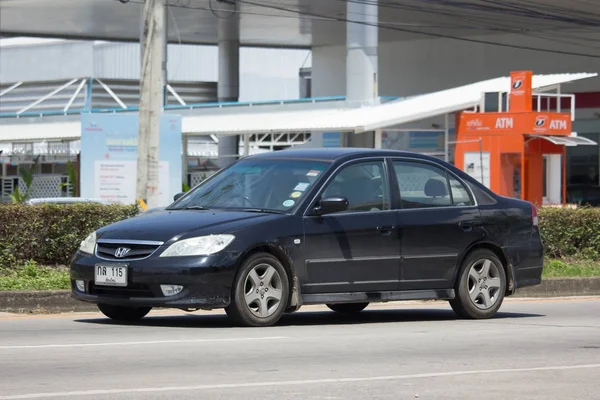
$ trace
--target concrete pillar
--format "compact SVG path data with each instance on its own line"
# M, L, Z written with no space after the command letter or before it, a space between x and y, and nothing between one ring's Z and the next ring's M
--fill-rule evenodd
M352 103L373 104L377 102L378 98L378 1L364 2L347 1L346 5L347 11L347 19L360 23L346 22L347 33L346 44L347 49L346 60L346 95L347 101ZM372 148L376 145L374 131L358 134L349 134L348 139L348 147L365 147Z
M244 157L245 157L249 156L250 144L250 134L245 134L243 137L244 142L243 149L243 153Z
M347 31L346 45L347 49L346 62L346 94L348 102L373 103L378 97L378 6L377 1L363 2L348 1L346 5L347 11L347 19L360 23L346 23Z
M233 102L238 101L239 95L239 51L240 47L239 28L239 14L236 13L226 18L218 18L218 58L219 66L218 89L218 100L221 102ZM238 155L239 151L239 138L236 134L232 136L219 136L218 151L219 157L218 161L219 167L223 168L234 162L236 158L231 155Z
M188 147L189 137L186 135L182 135L182 182L189 186L190 183L188 177Z

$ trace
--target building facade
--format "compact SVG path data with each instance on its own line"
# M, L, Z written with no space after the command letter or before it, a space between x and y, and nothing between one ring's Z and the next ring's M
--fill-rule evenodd
M428 2L418 5L408 0L389 2L368 1L328 2L282 0L277 3L236 4L216 14L214 9L206 8L203 0L192 0L184 8L177 2L167 2L169 14L176 28L170 27L167 36L170 42L212 43L227 51L226 37L242 46L238 57L212 57L192 46L170 45L167 57L168 73L170 82L215 82L214 73L220 68L230 71L240 68L240 100L270 100L311 96L321 101L302 105L275 102L262 109L261 118L272 121L273 125L254 123L252 130L244 125L257 110L256 104L239 103L228 111L225 106L189 110L188 137L202 137L203 152L220 137L245 132L255 151L274 150L291 145L330 145L387 147L424 152L452 160L454 120L457 109L403 119L402 104L391 106L399 118L387 118L391 122L366 131L360 126L351 126L322 112L323 107L345 111L357 109L356 115L362 115L391 97L397 101L508 75L513 70L530 70L537 74L600 73L600 33L590 16L598 12L595 2L562 2L543 0L536 3L535 9L496 6L479 0L460 2ZM90 0L85 5L75 2L66 5L70 15L94 15L93 21L112 21L112 25L88 23L82 18L68 24L48 23L45 14L53 9L49 3L34 0L28 9L17 6L2 11L2 29L5 33L52 34L59 37L88 37L134 41L139 40L140 4L127 1L107 8L102 0ZM88 76L137 78L139 50L132 44L98 46L95 51L77 42L79 58L54 68L61 79L71 79L74 68L82 68ZM600 80L597 76L543 89L575 94L573 131L596 143L600 142ZM567 183L599 184L600 151L597 146L568 147L566 155ZM260 47L299 48L293 58L289 52L275 56ZM278 71L283 71L291 86L273 84ZM237 30L228 30L223 14L240 21ZM2 69L29 79L18 67L2 64ZM334 120L349 130L340 134L332 124ZM134 60L122 65L116 61L125 57ZM195 49L187 56L180 55L187 47ZM172 93L172 104L183 103ZM299 107L307 108L305 113L296 112ZM385 114L384 106L374 113Z
M135 43L25 39L2 39L0 43L0 126L0 201L9 201L11 193L19 186L23 191L25 186L19 170L33 168L36 175L31 197L51 197L66 196L72 193L65 184L69 181L68 161L75 163L81 147L78 138L53 137L43 133L29 137L30 130L44 131L48 126L55 127L77 121L81 113L102 111L125 112L129 109L135 109L139 103L140 45ZM311 55L309 50L246 48L241 50L240 91L239 101L252 104L266 101L295 99L310 93L310 75ZM217 103L218 53L216 46L179 45L168 45L168 88L166 103L175 112L194 114L194 108ZM193 186L217 168L214 161L218 152L218 138L214 135L186 136L188 175L182 181ZM251 153L289 147L293 143L305 143L311 135L305 134L273 138L258 134L250 140Z

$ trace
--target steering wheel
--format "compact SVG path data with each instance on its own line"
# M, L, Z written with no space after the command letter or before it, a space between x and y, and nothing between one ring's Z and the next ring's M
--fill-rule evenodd
M240 198L244 200L244 202L245 202L253 208L255 208L257 207L251 200L248 196L240 193L238 194L234 194L229 201L233 201L238 198Z

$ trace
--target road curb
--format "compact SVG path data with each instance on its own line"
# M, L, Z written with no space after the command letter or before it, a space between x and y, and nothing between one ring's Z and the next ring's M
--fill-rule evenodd
M55 291L12 291L0 292L0 312L23 313L33 313L37 314L44 313L82 312L97 311L96 305L79 301L72 299L68 290L57 290ZM541 285L520 289L510 298L549 298L582 296L580 297L600 296L600 277L591 277L587 278L571 278L549 279L544 280Z
M600 296L600 277L586 277L584 278L556 278L543 280L541 285L529 287L517 290L513 297L523 297L527 298L534 297L544 298L559 297L586 296Z
M97 310L96 305L75 300L71 298L71 292L68 290L53 290L49 291L10 291L0 292L0 312L25 313L52 313L76 311L93 311Z

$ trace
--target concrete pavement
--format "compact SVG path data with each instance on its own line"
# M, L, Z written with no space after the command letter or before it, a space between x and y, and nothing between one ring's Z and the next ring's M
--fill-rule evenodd
M216 399L254 399L269 400L292 399L507 399L600 399L600 298L582 299L507 301L496 319L482 321L457 320L447 305L436 303L400 303L369 307L363 314L351 318L314 308L286 316L279 326L259 329L231 327L221 312L185 314L178 312L156 312L138 324L117 325L95 313L29 316L0 315L0 399Z

